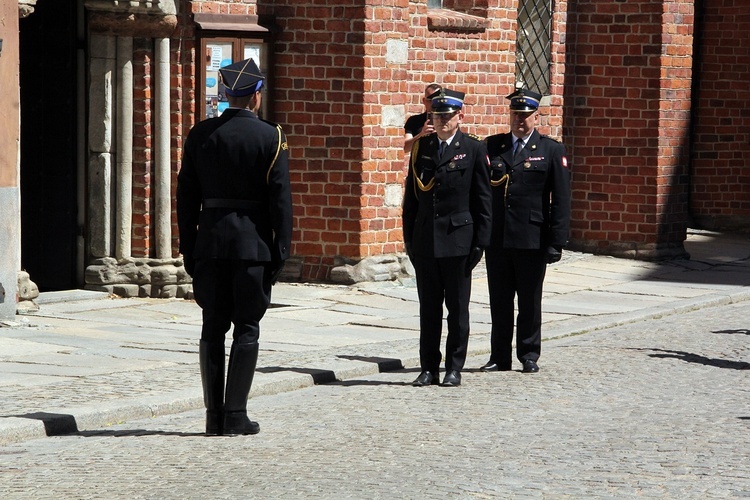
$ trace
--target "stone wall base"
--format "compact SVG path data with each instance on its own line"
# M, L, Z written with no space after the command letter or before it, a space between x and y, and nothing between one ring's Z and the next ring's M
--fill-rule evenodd
M124 298L178 298L193 299L192 279L185 271L182 258L167 259L133 258L119 260L110 257L93 260L85 271L85 282L84 289L105 292ZM330 281L343 284L354 284L367 281L388 281L414 276L414 269L406 254L390 254L366 258L359 261L338 257L334 259L335 264L330 273ZM18 272L19 309L26 311L36 308L33 299L39 296L38 288L30 279L28 273ZM302 273L303 263L302 258L292 257L286 263L280 279L284 281L300 281Z
M750 217L739 215L700 215L692 214L693 226L702 229L713 231L724 231L750 233Z
M685 249L683 243L649 244L640 244L629 242L593 242L572 240L568 246L570 250L597 255L609 255L614 257L648 261L658 261L678 259L689 259L690 255Z
M121 297L181 298L192 298L192 280L185 270L182 258L170 259L135 258L119 260L109 257L92 261L85 271L85 289L90 290L108 292Z
M330 273L330 280L335 283L348 284L371 281L391 281L406 276L414 276L414 269L408 257L404 254L388 254L366 258L358 261L340 257L335 258L335 264Z

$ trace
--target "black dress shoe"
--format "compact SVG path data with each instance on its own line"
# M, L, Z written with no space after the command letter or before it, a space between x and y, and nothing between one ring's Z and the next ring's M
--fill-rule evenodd
M448 387L455 387L461 385L461 376L460 372L456 370L453 370L446 373L441 386Z
M416 387L420 387L432 385L439 385L439 380L438 375L428 371L423 371L411 384Z
M492 361L488 361L486 364L480 367L480 371L485 372L499 371L499 365L496 363Z
M531 360L527 360L523 362L523 368L522 372L525 373L535 373L539 371L539 367L535 361Z
M511 364L505 364L501 365L493 361L488 361L486 364L480 367L480 371L484 372L501 371L509 371L512 369Z

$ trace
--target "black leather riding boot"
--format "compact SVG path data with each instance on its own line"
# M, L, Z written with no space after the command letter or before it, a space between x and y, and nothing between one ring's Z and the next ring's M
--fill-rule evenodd
M224 382L225 348L223 343L205 341L201 340L199 346L200 367L203 390L204 402L206 409L206 435L221 435L222 431L224 412Z
M223 431L224 435L258 434L260 428L258 423L250 420L247 416L246 406L257 363L259 347L258 342L250 344L243 344L233 343L231 349L227 377L224 413Z

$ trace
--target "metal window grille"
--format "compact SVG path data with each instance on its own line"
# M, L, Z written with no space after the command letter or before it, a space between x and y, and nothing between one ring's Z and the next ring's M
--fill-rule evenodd
M533 90L543 95L549 95L550 86L551 43L552 25L552 0L519 0L517 29L516 64L516 87Z

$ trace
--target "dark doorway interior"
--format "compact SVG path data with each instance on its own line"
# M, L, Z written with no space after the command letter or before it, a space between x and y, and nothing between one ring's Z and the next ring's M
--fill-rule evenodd
M21 191L21 250L22 266L42 291L76 288L76 206L76 24L76 1L47 1L37 2L34 13L20 21L21 156L20 165Z

